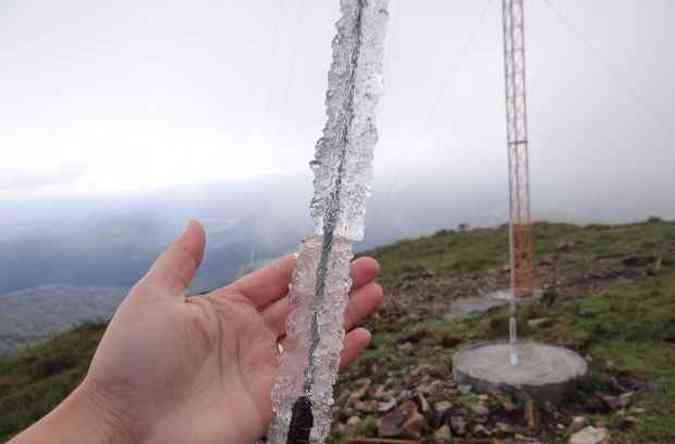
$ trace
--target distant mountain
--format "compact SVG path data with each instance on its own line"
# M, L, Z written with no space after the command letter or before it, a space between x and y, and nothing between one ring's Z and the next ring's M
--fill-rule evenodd
M204 223L207 234L207 248L203 264L194 282L193 291L200 291L221 286L261 260L279 256L295 250L303 237L311 231L308 206L311 196L311 178L303 176L273 176L250 182L222 183L178 188L161 192L117 197L53 199L49 201L0 202L0 212L4 217L0 222L0 294L25 288L32 288L56 282L76 286L130 287L142 276L154 260L178 235L189 218L196 218ZM368 208L366 238L357 248L369 248L406 237L414 237L463 222L473 225L500 223L499 211L506 203L497 186L473 187L473 193L447 192L439 202L439 191L465 189L452 183L452 178L436 176L427 179L423 185L400 179L393 183L376 182Z
M75 325L87 320L108 319L125 296L127 290L119 288L105 287L78 287L63 285L50 285L12 292L0 296L1 305L0 316L0 355L9 353L24 345L42 341Z

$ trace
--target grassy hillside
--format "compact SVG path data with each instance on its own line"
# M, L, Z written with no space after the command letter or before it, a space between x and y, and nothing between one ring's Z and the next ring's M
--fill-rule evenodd
M50 285L16 291L0 295L0 344L0 355L10 354L23 345L39 343L57 334L68 330L84 321L94 319L109 319L128 290L120 288L102 287L83 287L64 285Z
M592 374L579 392L560 406L540 406L500 394L482 395L457 386L451 378L451 354L468 342L505 337L507 330L507 314L501 309L459 320L447 320L448 305L452 300L505 287L508 281L507 228L443 231L421 239L407 240L369 252L381 261L382 281L388 296L385 306L368 324L374 334L373 343L362 358L341 376L336 392L337 404L333 442L382 437L394 411L418 410L417 429L405 426L398 437L443 442L442 434L449 430L456 442L492 442L496 439L546 443L567 442L571 418L582 415L588 424L608 428L613 443L675 443L675 223L654 219L640 224L610 226L539 223L537 227L537 281L545 297L519 311L519 323L522 336L572 348L588 358ZM105 325L87 324L43 344L23 351L9 360L0 361L0 442L30 424L55 406L82 378Z

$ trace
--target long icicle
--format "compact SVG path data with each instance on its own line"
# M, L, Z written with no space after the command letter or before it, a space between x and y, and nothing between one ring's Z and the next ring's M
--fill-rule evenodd
M337 24L337 34L333 42L333 62L328 77L329 83L326 101L328 120L322 137L317 144L315 159L310 164L315 174L315 193L311 203L311 211L317 233L304 241L296 265L289 294L291 309L288 321L285 350L280 359L279 377L272 393L275 416L267 438L274 444L323 443L329 434L333 393L345 333L343 328L344 312L350 287L350 263L353 256L351 243L363 239L365 209L372 173L373 150L377 140L377 132L374 122L376 105L382 92L382 58L388 0L341 0L342 17Z

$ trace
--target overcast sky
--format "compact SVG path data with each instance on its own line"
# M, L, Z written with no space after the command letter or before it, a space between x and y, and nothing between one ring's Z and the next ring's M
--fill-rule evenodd
M306 173L325 120L323 102L338 0L196 0L190 1L118 0L111 2L84 0L3 0L0 11L0 196L11 197L124 192L235 179L251 179L273 173ZM675 55L675 2L668 0L526 0L526 12L532 182L534 189L556 189L563 194L568 187L614 187L618 191L634 185L673 189L672 171L675 160ZM462 177L468 182L506 176L500 0L391 0L385 76L386 94L380 105L380 140L376 156L376 175L381 178L402 177L396 183L410 184L430 173Z

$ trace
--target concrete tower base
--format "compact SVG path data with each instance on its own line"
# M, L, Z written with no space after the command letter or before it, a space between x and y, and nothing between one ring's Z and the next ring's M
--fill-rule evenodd
M528 397L540 402L559 403L567 394L575 389L578 383L588 373L588 366L584 359L576 353L563 348L532 342L522 342L516 345L520 362L517 366L511 366L510 359L511 344L504 342L478 344L462 349L453 356L453 370L455 379L458 384L470 385L479 391L488 392L498 390Z

